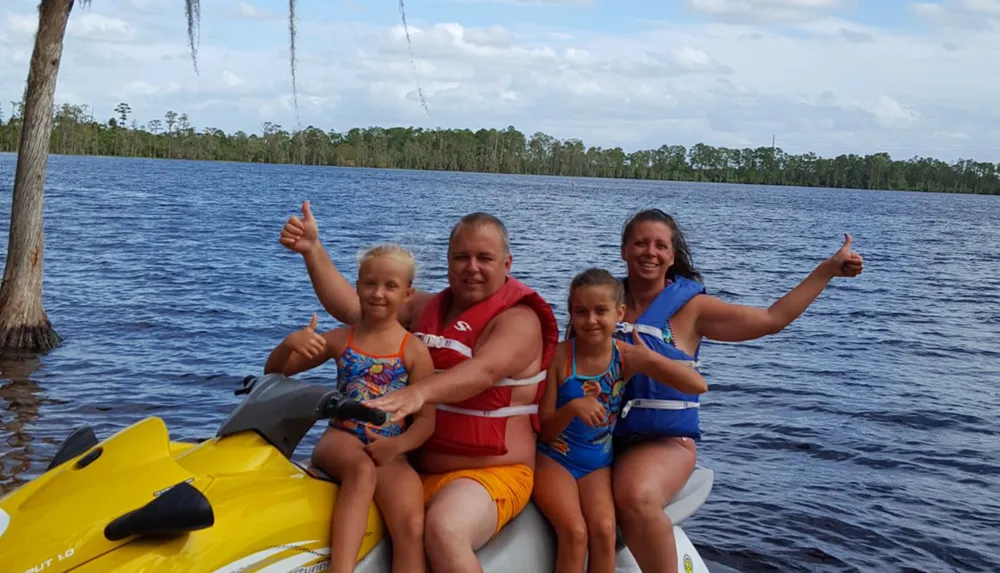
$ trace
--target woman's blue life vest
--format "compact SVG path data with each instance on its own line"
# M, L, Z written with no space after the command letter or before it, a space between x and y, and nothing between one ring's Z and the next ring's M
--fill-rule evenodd
M615 431L615 436L629 438L688 437L698 441L701 437L699 423L699 396L682 393L674 388L655 381L640 373L633 376L627 383L621 400L622 408ZM652 350L669 359L689 363L697 369L697 349L694 358L675 346L668 320L694 296L707 292L700 282L682 277L675 277L657 296L649 307L638 319L635 324L619 322L614 337L633 344L633 330L637 330L645 343Z

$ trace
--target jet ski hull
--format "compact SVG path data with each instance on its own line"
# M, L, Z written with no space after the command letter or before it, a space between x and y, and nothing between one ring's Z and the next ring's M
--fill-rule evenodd
M43 475L0 498L0 553L3 557L3 570L15 573L103 573L189 571L228 573L251 571L308 573L327 570L331 516L340 489L335 481L290 460L291 453L315 421L339 412L358 411L359 405L346 403L332 390L272 374L244 384L249 397L237 407L215 437L196 443L170 441L165 423L155 416L136 423L99 442L86 427L73 432ZM531 504L477 553L485 573L552 572L556 553L555 534L535 505ZM391 569L391 541L375 503L371 503L360 553L357 573L389 573ZM714 473L698 466L666 512L677 527L705 502L712 488ZM675 527L680 571L688 573L710 572L681 528ZM619 542L621 563L631 558Z

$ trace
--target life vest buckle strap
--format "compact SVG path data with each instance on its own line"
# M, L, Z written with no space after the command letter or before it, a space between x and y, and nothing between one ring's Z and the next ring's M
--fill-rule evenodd
M643 399L635 399L627 402L622 409L621 416L624 419L633 407L638 408L668 410L684 410L694 408L700 408L699 402L693 402L677 400Z
M534 414L538 413L538 405L536 404L503 407L495 410L476 410L461 408L445 404L437 404L436 409L444 411L477 417L494 418L500 418Z
M635 331L651 336L662 339L665 336L663 330L652 325L646 324L635 324L627 322L621 322L616 325L616 332L625 334L629 334Z
M468 358L472 358L472 350L466 345L456 340L447 338L440 335L427 334L415 331L414 335L420 338L428 348L445 349L451 350L459 353Z
M666 341L664 331L648 324L636 324L625 322L619 322L616 326L615 333L630 334L636 331ZM697 370L701 366L701 362L697 360L685 360L671 359L677 362L691 366Z

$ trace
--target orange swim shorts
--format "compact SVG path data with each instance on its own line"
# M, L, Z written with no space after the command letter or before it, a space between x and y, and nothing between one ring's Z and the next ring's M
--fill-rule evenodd
M534 481L534 472L529 466L522 464L504 466L458 470L441 474L422 474L425 502L429 502L438 491L449 483L458 479L472 479L484 487L496 504L498 520L494 535L522 511L530 500Z

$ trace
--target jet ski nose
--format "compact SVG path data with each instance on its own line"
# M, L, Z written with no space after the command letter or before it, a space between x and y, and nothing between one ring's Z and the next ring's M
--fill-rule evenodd
M104 530L105 537L110 541L117 541L133 535L173 535L206 528L214 525L214 513L211 504L201 491L186 481L177 484L164 491L156 498L140 508L127 513L110 522Z

